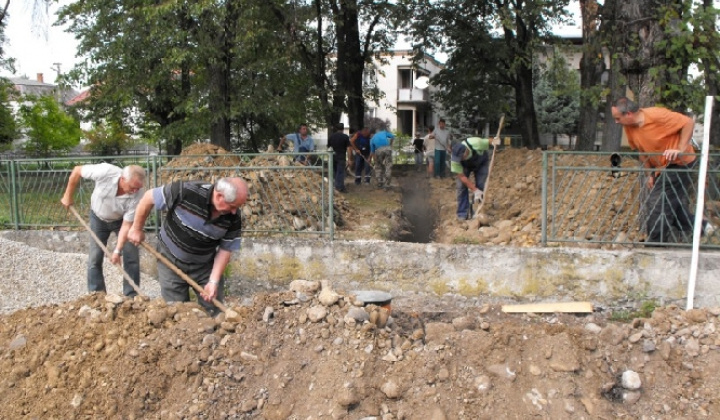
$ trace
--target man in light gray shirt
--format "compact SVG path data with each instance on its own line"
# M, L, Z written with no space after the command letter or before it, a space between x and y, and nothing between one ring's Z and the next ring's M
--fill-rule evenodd
M445 127L445 119L440 119L437 126L433 132L432 135L435 141L434 170L434 178L444 178L445 174L446 162L447 155L450 151L451 143L451 134Z
M73 203L73 196L82 177L96 182L91 198L90 229L105 246L112 231L118 235L117 244L111 259L112 264L119 264L122 256L123 267L132 280L139 286L140 280L139 254L136 246L126 240L134 219L136 206L144 193L145 170L140 166L132 165L122 168L106 163L76 166L71 173L61 204L68 209ZM89 254L87 275L88 291L106 291L102 265L103 265L104 252L95 241L91 239ZM124 279L123 284L123 293L130 297L136 295L134 288Z

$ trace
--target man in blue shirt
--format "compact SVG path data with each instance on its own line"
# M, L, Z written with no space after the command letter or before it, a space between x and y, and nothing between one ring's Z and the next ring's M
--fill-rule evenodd
M282 151L287 141L293 142L293 152L298 155L295 160L303 164L307 164L308 155L299 155L302 153L313 152L315 149L313 138L308 133L308 128L307 124L301 124L297 133L293 133L282 136L278 145L278 151Z
M377 187L389 187L391 182L392 158L392 144L395 136L391 133L383 129L372 136L370 143L370 162L375 162L375 168L377 179Z

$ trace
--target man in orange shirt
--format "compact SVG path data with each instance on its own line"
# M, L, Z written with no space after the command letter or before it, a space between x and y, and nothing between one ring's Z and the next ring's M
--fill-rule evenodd
M647 216L646 227L648 237L646 242L667 242L674 237L672 226L683 232L692 232L694 217L689 208L687 194L693 187L693 173L698 161L691 140L695 121L685 115L662 108L653 107L641 109L636 103L625 97L617 100L612 110L612 115L616 123L623 125L630 147L640 152L640 160L645 168L656 168L654 172L649 172L647 183L650 192L645 204ZM715 228L707 222L704 222L704 234L710 234Z

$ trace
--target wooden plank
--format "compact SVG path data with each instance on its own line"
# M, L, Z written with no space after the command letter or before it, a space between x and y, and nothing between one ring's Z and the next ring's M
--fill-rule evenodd
M553 313L557 312L570 313L593 313L593 307L591 302L556 302L552 303L538 303L514 305L502 305L502 311L508 313Z

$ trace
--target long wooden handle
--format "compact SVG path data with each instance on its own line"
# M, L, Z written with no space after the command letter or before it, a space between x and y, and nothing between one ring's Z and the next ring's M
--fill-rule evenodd
M70 205L68 208L85 228L99 247L103 250L105 254L108 259L112 258L112 254L91 229L90 227L84 220L77 211L73 205ZM121 272L123 277L139 295L144 296L141 291L139 287L135 282L129 275L121 266L117 266L118 270Z
M202 299L201 294L204 293L204 289L196 282L160 253L155 249L145 242L141 242L140 245L179 276L195 289L198 294L198 299ZM213 298L212 303L225 313L228 309L225 305L215 298Z
M493 144L493 152L491 158L485 183L484 194L483 200L478 207L473 217L474 218L479 215L484 204L488 198L489 185L490 177L494 163L495 153L497 148L497 144ZM502 128L503 128L505 115L503 114L501 118L497 132L495 138L499 140Z

